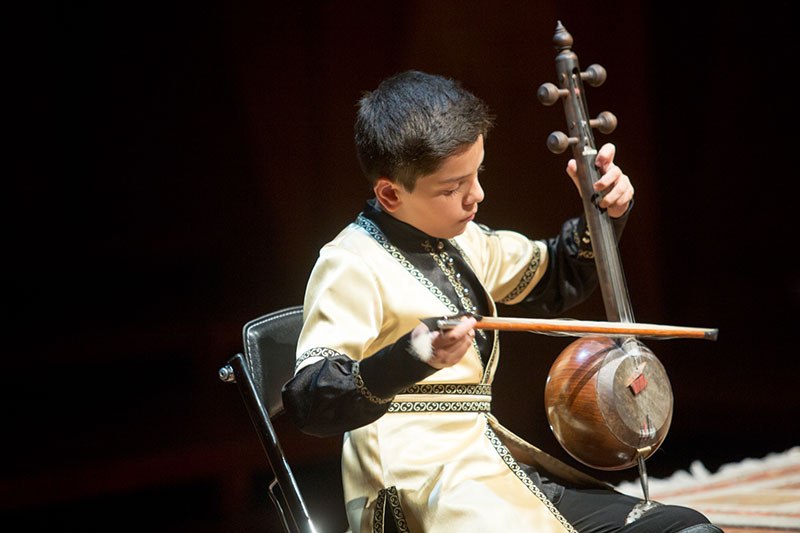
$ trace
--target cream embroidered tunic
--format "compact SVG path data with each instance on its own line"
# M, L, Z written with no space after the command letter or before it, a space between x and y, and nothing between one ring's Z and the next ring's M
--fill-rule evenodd
M297 372L326 358L348 358L356 362L352 367L356 390L367 400L388 411L374 421L344 433L342 463L345 504L351 531L382 531L385 523L393 519L401 531L518 532L575 531L519 464L521 460L540 471L582 485L599 485L596 480L552 458L503 428L490 413L491 385L500 355L495 334L487 362L483 362L475 344L457 365L436 371L392 398L378 398L360 376L358 363L394 344L419 324L421 318L456 314L462 308L395 246L372 220L362 215L322 249L309 281L304 305L305 325L299 340ZM494 301L514 304L525 298L547 270L549 258L546 242L531 240L515 232L489 231L471 222L464 233L449 242L460 252L489 297L490 314L496 315ZM443 267L449 279L458 286L457 279Z

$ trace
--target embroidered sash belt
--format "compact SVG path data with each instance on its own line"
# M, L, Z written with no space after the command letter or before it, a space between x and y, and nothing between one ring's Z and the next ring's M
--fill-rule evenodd
M387 413L454 412L489 412L491 405L491 385L441 383L443 384L422 384L412 386L405 389L393 399ZM433 400L418 398L427 395L436 395L441 397Z

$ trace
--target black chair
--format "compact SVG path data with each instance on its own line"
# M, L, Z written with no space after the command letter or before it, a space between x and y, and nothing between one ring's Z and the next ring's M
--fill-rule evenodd
M285 530L290 533L307 533L316 531L309 516L308 510L295 478L283 452L271 420L283 411L281 392L282 385L293 376L297 341L302 325L302 306L295 306L270 313L248 322L243 329L244 354L236 354L218 371L221 381L236 383L267 455L274 478L269 486L270 497L277 509Z

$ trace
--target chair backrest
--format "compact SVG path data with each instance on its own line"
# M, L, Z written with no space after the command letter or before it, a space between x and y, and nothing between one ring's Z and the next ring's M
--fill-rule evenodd
M220 380L237 383L248 411L267 455L275 478L269 485L270 496L278 511L284 530L290 533L311 533L315 530L297 483L287 461L272 423L271 419L284 410L281 395L282 385L294 375L296 345L303 323L302 306L295 306L272 312L246 323L243 329L243 339L244 353L233 356L219 372Z
M251 419L268 458L274 478L269 485L269 494L278 512L284 531L291 533L315 533L316 529L311 519L304 499L278 438L272 419L283 411L281 392L284 384L294 376L297 343L303 324L303 306L293 306L272 312L247 322L243 328L243 353L236 353L219 371L219 377L222 381L237 384ZM316 493L314 499L318 510L324 510L330 524L339 523L346 524L346 517L340 504L343 498L340 482L337 487L326 478L326 487L324 493ZM338 459L332 463L333 469L323 475L340 480L340 465ZM318 472L306 480L313 480L312 488L319 486L321 479ZM341 450L341 440L337 444Z
M297 341L303 324L303 306L294 306L270 313L250 321L243 326L243 335L244 357L258 394L264 402L270 417L273 417L283 411L281 392L282 387L294 374Z

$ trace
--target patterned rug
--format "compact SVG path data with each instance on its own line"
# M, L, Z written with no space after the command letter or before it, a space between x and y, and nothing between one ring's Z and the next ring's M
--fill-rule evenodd
M680 471L665 479L649 479L649 489L651 498L662 503L685 505L703 512L711 521L730 533L777 531L800 531L800 447L795 447L783 453L769 455L761 459L747 459L738 463L724 465L712 474L699 462L692 463L688 471ZM639 480L618 484L619 491L636 496L643 497Z

